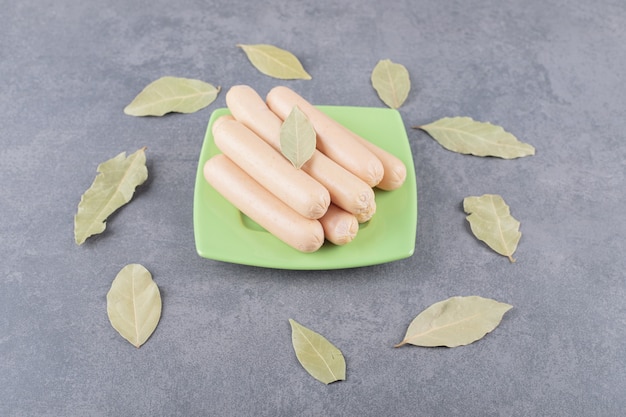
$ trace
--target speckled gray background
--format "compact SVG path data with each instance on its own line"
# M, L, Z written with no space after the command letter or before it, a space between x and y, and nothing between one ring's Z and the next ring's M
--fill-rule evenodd
M0 0L0 211L0 416L621 416L626 406L625 172L626 168L626 3L620 0L580 1L553 0L381 1L155 1ZM195 114L133 119L121 111L146 84L164 75L198 78L226 88L244 82L263 94L283 82L261 75L248 62L236 43L272 43L295 53L314 79L285 82L315 104L383 107L369 83L370 72L378 60L388 58L407 66L414 86L401 112L413 152L419 199L419 220L413 257L374 267L329 271L285 271L226 264L198 257L194 247L192 204L197 161L210 111L225 105L223 93L211 106ZM412 318L428 305L451 296L477 294L515 305L496 330L475 344L453 349L395 348ZM150 180L138 189L135 199L109 219L107 232L78 247L73 240L73 216L81 195L93 181L97 164L123 151L131 152L146 145ZM152 273L163 294L163 316L152 338L138 350L113 331L106 316L106 292L119 269L131 262L143 263ZM536 156L510 161L477 158L448 152L414 126L456 114L496 123L537 148ZM521 222L523 235L513 265L471 236L461 205L464 196L500 193ZM297 363L290 344L289 317L324 334L344 352L348 367L347 381L326 386L310 378Z

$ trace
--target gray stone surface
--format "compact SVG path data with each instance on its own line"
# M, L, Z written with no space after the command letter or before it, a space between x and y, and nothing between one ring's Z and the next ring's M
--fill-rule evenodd
M620 416L626 407L625 206L626 8L624 1L369 1L152 1L0 0L0 190L0 415L5 416L567 416ZM414 86L402 112L415 162L419 199L419 221L414 255L408 259L372 267L330 271L285 271L226 264L198 257L194 247L192 204L197 159L211 110L225 105L223 92L233 84L249 84L263 95L274 85L287 84L316 104L383 107L369 83L369 73L378 60L388 58L407 66ZM393 348L414 316L427 306L450 296L475 294L514 304L498 329L477 343L453 349ZM150 180L139 189L134 200L110 218L107 231L79 248L73 241L73 218L80 196L92 182L97 164L123 151L130 152L147 145ZM163 295L163 316L152 338L138 350L113 331L106 316L106 292L119 269L135 261L149 268ZM537 148L536 156L510 161L477 158L448 152L414 126L456 114L496 123ZM210 107L195 114L133 119L121 111L145 85L164 74L197 78L222 86L222 93ZM513 265L471 236L461 205L464 196L501 193L522 225L523 236ZM290 345L289 317L324 334L344 352L348 366L347 381L326 386L310 378L298 365ZM295 52L314 79L284 82L261 75L250 65L236 43L271 43Z

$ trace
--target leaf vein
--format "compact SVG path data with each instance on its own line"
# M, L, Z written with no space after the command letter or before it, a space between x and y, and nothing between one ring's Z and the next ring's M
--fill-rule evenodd
M308 343L313 350L314 350L316 354L322 361L326 367L327 369L333 377L333 378L337 378L335 374L328 363L324 357L315 346L307 336L303 333L301 329L297 329L301 335Z

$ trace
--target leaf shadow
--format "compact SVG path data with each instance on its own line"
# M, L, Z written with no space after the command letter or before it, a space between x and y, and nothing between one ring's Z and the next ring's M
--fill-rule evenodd
M460 220L463 224L463 226L467 233L471 236L473 236L473 232L472 232L470 223L467 220L468 212L467 214L464 210L464 205L462 200L458 205L458 208L459 212L463 214L462 220Z

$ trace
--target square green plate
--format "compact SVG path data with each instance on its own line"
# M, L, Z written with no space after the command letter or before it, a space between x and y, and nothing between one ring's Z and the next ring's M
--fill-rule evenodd
M397 156L405 163L407 170L406 182L399 189L391 191L375 190L377 210L371 221L360 225L360 229L354 241L342 246L337 246L327 242L317 251L312 253L302 253L292 248L267 232L229 203L206 182L203 176L203 166L210 157L220 152L214 144L211 129L213 122L219 117L230 112L225 108L216 109L211 115L198 162L194 199L194 227L196 250L201 257L233 263L280 269L317 270L359 267L384 263L409 257L414 253L417 221L417 197L415 175L411 151L402 119L398 111L392 109L378 108L332 106L317 106L320 110L363 137Z

